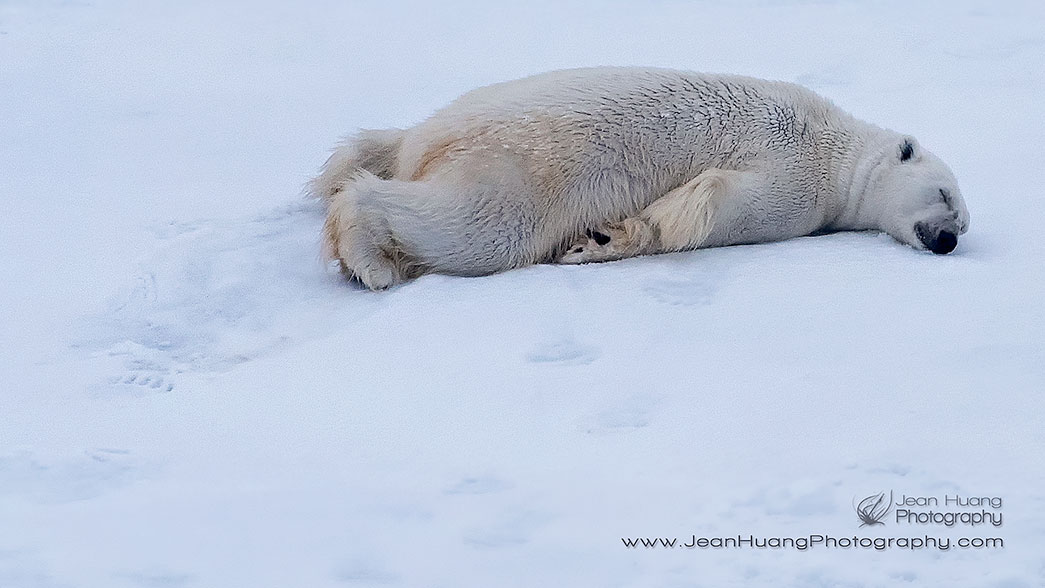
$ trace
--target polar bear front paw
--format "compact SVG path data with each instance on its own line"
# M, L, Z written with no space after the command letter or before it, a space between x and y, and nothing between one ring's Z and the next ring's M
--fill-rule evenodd
M589 230L570 245L557 262L564 264L578 264L611 261L653 252L653 233L648 224L639 219L630 218L617 223L611 223L598 228Z
M600 231L594 230L588 230L584 236L578 238L559 259L559 263L566 264L579 264L619 259L614 253L615 243L612 237Z

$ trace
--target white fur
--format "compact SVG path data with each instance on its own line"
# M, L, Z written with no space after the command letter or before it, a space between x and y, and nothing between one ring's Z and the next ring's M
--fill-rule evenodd
M709 235L717 197L725 193L729 173L715 168L702 173L682 186L671 191L645 208L639 216L658 229L658 236L661 246L666 250L679 251L699 247Z
M859 121L804 87L743 77L639 68L593 68L553 72L473 90L410 130L364 131L337 149L312 185L312 192L330 202L326 249L369 288L382 288L427 272L480 275L551 260L572 263L700 247L769 241L833 230L882 230L915 247L924 248L914 227L919 222L921 235L965 232L969 217L952 174L944 164L907 137ZM600 229L611 241L601 246L583 234ZM912 157L900 162L904 141L912 142Z

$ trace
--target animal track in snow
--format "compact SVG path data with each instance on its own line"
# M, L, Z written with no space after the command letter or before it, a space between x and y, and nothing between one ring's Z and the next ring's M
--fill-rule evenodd
M115 376L109 379L109 383L112 389L117 390L122 390L141 393L148 392L170 392L174 390L174 385L167 376L152 372L131 372L122 376Z
M147 569L133 572L115 574L114 576L145 588L176 588L189 585L195 582L196 578L194 575L164 570Z
M541 345L527 354L527 360L533 363L543 363L565 365L586 365L592 363L601 356L601 351L596 347L579 343L571 339L567 338L556 341L549 342Z
M546 514L530 511L509 509L501 514L488 524L465 531L464 542L480 549L492 549L512 547L528 543L533 533L539 528L547 523L551 517Z
M17 495L34 502L49 504L91 499L109 490L128 484L145 476L150 469L127 450L110 448L86 449L82 454L63 458L40 456L31 451L22 451L0 457L0 493Z
M445 490L445 494L456 495L469 494L473 495L495 493L511 488L511 484L495 477L483 476L485 477L467 477L462 479L452 486Z
M372 297L345 304L343 298L356 293L327 279L316 253L316 239L322 220L322 209L313 202L282 207L254 217L228 220L204 220L188 223L172 222L156 230L157 244L138 262L138 270L130 284L113 297L106 312L90 319L84 331L89 334L75 345L99 357L116 358L123 368L99 383L108 393L149 394L175 391L177 374L188 372L221 372L263 355L274 353L295 341L319 337L354 321L379 305Z
M654 299L665 304L685 306L705 305L711 302L715 289L706 280L696 279L677 280L669 279L656 281L644 287L643 291Z

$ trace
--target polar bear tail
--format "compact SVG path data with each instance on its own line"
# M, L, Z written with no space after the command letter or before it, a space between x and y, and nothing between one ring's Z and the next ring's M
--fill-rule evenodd
M307 189L308 193L312 196L329 202L360 170L364 170L382 179L391 179L395 175L398 165L398 154L405 132L400 129L384 129L382 130L363 130L339 144L322 167L320 175L311 181Z

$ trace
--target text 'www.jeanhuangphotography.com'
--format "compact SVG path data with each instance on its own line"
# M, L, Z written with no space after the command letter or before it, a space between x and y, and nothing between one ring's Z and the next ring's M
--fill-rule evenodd
M622 543L626 548L637 549L771 549L804 551L819 549L864 549L882 551L891 549L947 551L953 549L997 549L1005 547L1003 539L996 537L938 537L929 535L913 537L863 537L857 536L839 537L823 534L789 537L774 537L746 535L707 537L693 534L688 537L621 537Z

